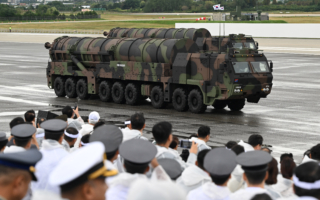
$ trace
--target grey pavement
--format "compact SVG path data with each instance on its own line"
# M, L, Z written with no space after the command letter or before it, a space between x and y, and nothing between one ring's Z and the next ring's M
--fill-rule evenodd
M317 55L293 53L284 49L277 53L266 53L269 60L273 60L274 66L274 82L273 90L267 99L263 99L257 104L247 103L244 109L240 112L232 112L227 109L220 111L215 110L209 106L205 114L193 114L189 112L177 112L170 106L166 109L160 110L154 109L148 100L144 102L139 106L120 105L112 103L103 103L96 97L86 100L82 100L56 97L53 91L46 86L46 74L45 70L48 60L48 51L44 48L43 43L31 43L35 40L30 40L29 43L7 42L0 42L0 130L10 133L9 123L12 118L23 115L25 111L30 109L39 110L48 110L61 114L61 108L66 105L74 105L74 102L78 102L81 115L86 116L92 111L98 111L103 119L116 123L121 123L135 112L144 112L146 119L145 137L152 138L151 129L154 124L163 120L170 121L173 125L175 135L184 138L197 131L200 125L207 125L211 127L212 133L209 145L220 146L231 140L237 141L241 139L246 141L251 134L262 134L266 144L273 145L274 156L279 157L281 153L292 152L298 162L302 158L302 153L320 141L320 131L319 115L320 111L319 90L320 79L318 77L320 73L319 63L320 59Z

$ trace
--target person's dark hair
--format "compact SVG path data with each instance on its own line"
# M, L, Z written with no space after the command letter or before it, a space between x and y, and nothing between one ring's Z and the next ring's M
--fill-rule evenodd
M283 178L290 179L292 178L294 170L295 170L296 166L296 165L292 158L288 157L285 157L285 159L284 157L280 163L281 163L281 173L283 177Z
M89 143L90 137L92 135L89 134L87 134L83 136L82 135L81 142L86 144Z
M62 114L65 115L67 115L68 118L71 118L73 114L74 111L73 110L70 106L65 106L62 110Z
M66 132L73 135L77 135L78 134L78 130L77 129L73 127L70 127L66 129ZM77 138L72 138L66 135L64 135L64 138L67 142L71 142L75 139Z
M313 146L310 151L311 155L311 157L312 159L320 161L320 144L316 144L318 145Z
M208 136L209 134L210 136L210 127L206 126L201 126L198 130L198 137L200 138L204 138Z
M266 171L245 171L245 173L249 183L253 185L257 185L262 183L264 180L266 175Z
M14 141L16 146L22 147L26 147L26 145L30 142L32 138L22 138L14 137Z
M0 141L0 150L6 146L8 142L8 139L7 139L3 141Z
M251 198L251 200L272 200L272 199L268 194L264 193L262 194L258 194Z
M206 155L210 150L209 149L205 149L199 152L198 153L197 157L198 167L202 169L202 170L206 170L204 168L204 159Z
M198 135L196 134L192 134L187 138L189 139L194 138L198 138Z
M257 134L254 134L250 136L248 140L248 142L251 146L256 147L258 145L262 145L263 143L263 137L261 135Z
M117 148L115 151L106 153L107 159L107 160L111 160L116 154L118 150Z
M152 130L153 136L157 144L165 144L167 141L169 137L172 133L172 127L171 123L164 121L165 122L160 122L155 125L154 125Z
M183 149L181 154L180 155L180 156L184 162L187 162L188 158L190 154L190 153L188 149Z
M304 158L306 156L310 158L311 149L310 151L310 149L305 152L304 153Z
M179 140L177 136L173 136L173 139L169 147L172 149L175 149L179 144Z
M225 144L226 148L231 149L238 144L236 143L238 142L232 141L228 141L230 142L227 142L226 146Z
M237 155L241 154L241 153L245 152L245 150L243 146L239 145L236 145L232 147L231 150Z
M105 122L101 121L98 122L94 125L93 130L94 130L101 126L105 125Z
M49 139L57 141L59 141L61 137L63 134L64 133L59 133L61 134L57 133L47 132L45 130L45 139Z
M212 180L212 182L216 184L217 185L222 185L229 179L230 175L221 175L223 176L211 175L210 173L210 176Z
M296 168L294 173L295 175L299 180L299 181L309 183L313 183L320 180L320 168L319 163L315 162L307 162L300 165ZM315 197L316 199L320 199L320 189L313 189L309 190L301 188L295 185L294 186L294 190L296 195L300 197L305 196Z
M143 164L138 164L130 162L126 160L124 160L124 167L126 168L126 172L132 174L138 173L139 174L144 174L147 169L149 165L149 163Z
M131 128L135 130L141 130L144 126L145 125L145 121L144 114L142 113L135 113L135 114L131 116Z
M27 122L31 122L35 120L35 111L34 110L31 110L27 111L24 115L26 123Z
M11 121L9 124L11 130L14 126L25 123L24 119L21 117L17 117L12 120Z
M291 153L285 153L281 155L280 158L280 164L282 161L283 160L286 158L289 158L293 159L293 154Z
M277 163L276 159L272 158L272 160L268 165L268 179L264 182L269 185L273 185L277 183L277 176L279 172L278 167L278 161Z

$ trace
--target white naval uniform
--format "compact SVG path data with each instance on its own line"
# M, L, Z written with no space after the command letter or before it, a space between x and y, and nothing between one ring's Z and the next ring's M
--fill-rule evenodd
M4 149L3 153L11 153L22 152L26 150L25 148L19 146L13 145L12 144L9 148L8 146Z
M271 195L266 191L268 190L257 187L246 187L248 188L238 190L234 193L230 194L231 195L224 200L239 200L239 199L241 196L241 200L251 200L255 195L260 194L267 193L265 194Z
M187 197L187 200L223 200L231 194L230 190L226 187L220 186L215 185L213 182L208 182L206 183L200 187L194 190L190 191Z
M146 175L144 174L132 174L125 172L120 174L112 180L106 193L106 199L109 200L126 200L128 195L129 190L135 181L143 179L148 179ZM152 173L151 180L167 181L171 182L171 180L162 167L159 165L160 166L156 167Z
M186 168L191 165L194 165L197 159L197 155L192 153L191 152L188 158L187 162L184 162L179 154L176 153L176 150L169 148L168 149L164 147L156 145L157 151L156 159L167 158L176 160L180 164L182 169L184 170Z
M193 136L190 140L190 141L194 141L197 145L198 143L198 153L203 150L207 149L209 150L212 148L208 146L205 141L202 140L198 138L194 137Z
M265 188L270 195L271 198L274 199L274 200L282 197L280 193L275 190L272 186L273 185L269 185L265 184Z
M241 166L239 165L238 164L231 174L231 178L228 182L227 186L231 192L235 192L240 189L244 189L246 185L244 180L243 179L243 174L244 172Z
M141 139L148 140L147 138L143 137L140 131L138 130L136 130L132 129L132 130L128 128L124 128L126 129L121 129L121 130L123 134L123 142L131 139Z
M208 182L210 182L212 181L210 176L203 170L197 166L195 165L191 165L184 170L181 175L176 181L176 183L188 193L189 192L199 187Z
M32 189L33 191L38 190L48 190L57 194L60 194L60 188L49 185L48 180L50 174L53 169L58 165L59 161L65 157L68 153L63 147L60 143L54 140L49 139L47 140L43 140L42 145L42 147L40 151L41 152L43 156L41 160L35 166L36 170L35 174L38 180L37 182L32 182Z
M305 197L296 197L284 198L280 198L276 200L319 200L313 197L303 196Z
M293 187L293 181L289 179L283 178L283 177L280 173L277 178L277 184L270 186L274 189L281 194L282 197L287 198L291 197L296 198L298 197L294 194Z

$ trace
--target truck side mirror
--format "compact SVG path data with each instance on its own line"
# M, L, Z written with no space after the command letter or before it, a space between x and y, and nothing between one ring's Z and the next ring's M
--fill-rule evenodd
M259 46L259 43L257 41L256 44L257 50Z
M274 62L270 61L270 69L272 73L273 71L273 63Z

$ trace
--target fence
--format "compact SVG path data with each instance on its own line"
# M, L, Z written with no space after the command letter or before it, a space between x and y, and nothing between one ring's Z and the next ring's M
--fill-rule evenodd
M40 33L57 34L96 34L101 36L102 37L104 36L102 35L104 31L102 30L79 30L61 29L17 29L13 28L11 31L11 32L16 33ZM10 32L9 29L0 28L0 32Z
M0 17L0 22L13 21L40 21L44 20L48 21L53 20L63 20L68 19L72 20L79 19L100 19L101 17L101 15L75 15L71 17L68 15L61 15L57 16L29 16L11 17Z

